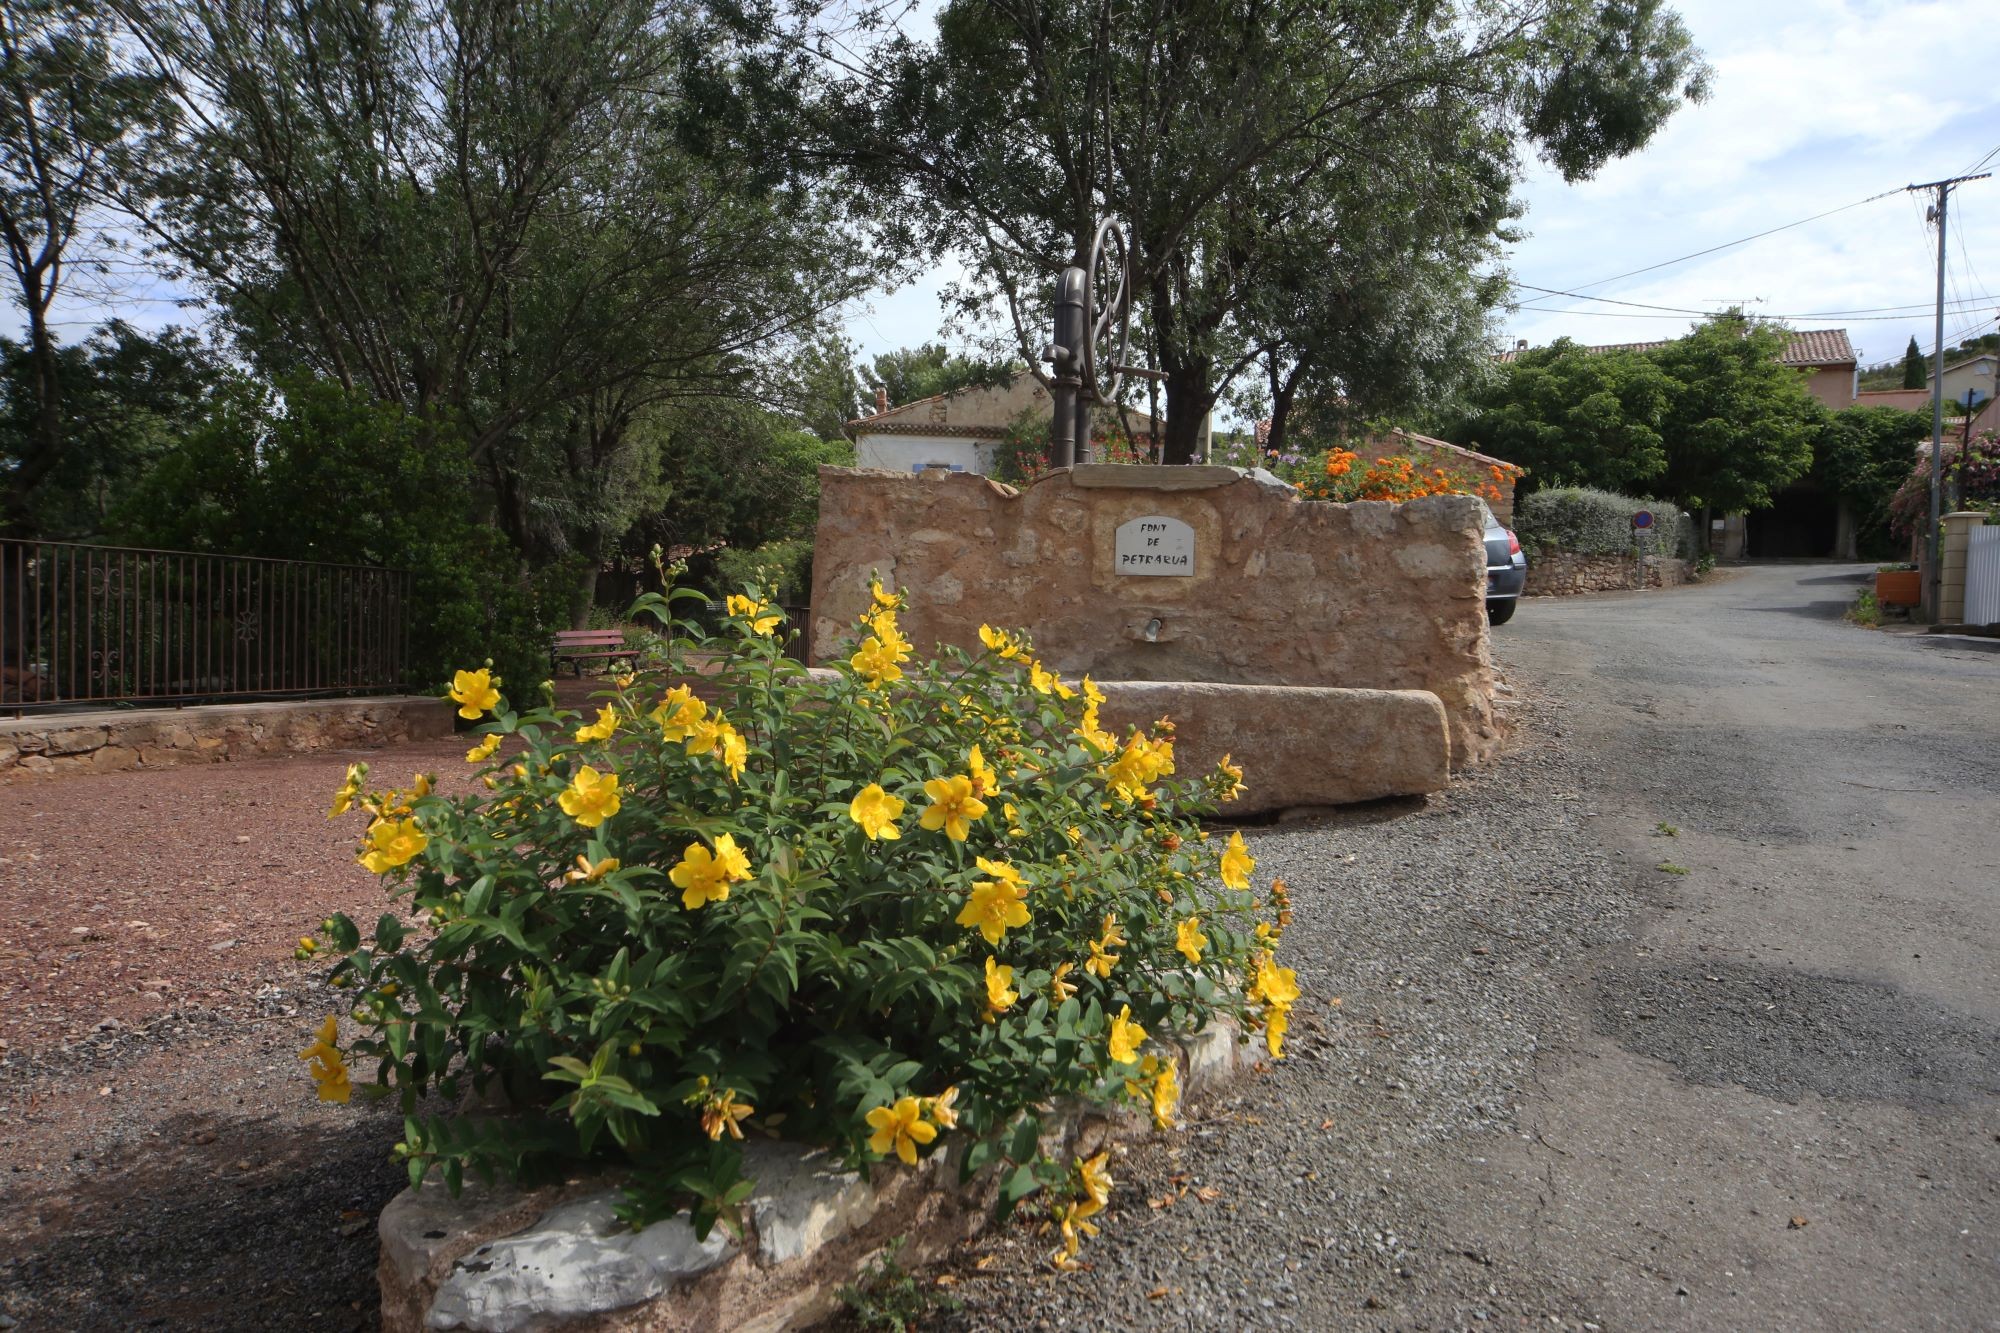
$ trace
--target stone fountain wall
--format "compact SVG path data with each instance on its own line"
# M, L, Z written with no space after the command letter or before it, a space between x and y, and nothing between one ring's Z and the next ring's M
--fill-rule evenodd
M976 475L823 468L814 571L811 658L820 662L840 654L869 598L870 571L910 598L901 623L919 649L941 641L976 650L981 623L1027 630L1047 665L1072 678L1088 673L1103 681L1184 682L1430 692L1444 705L1453 767L1479 761L1497 743L1484 600L1484 558L1477 501L1445 495L1399 504L1306 502L1276 480L1227 468L1088 465L1047 476L1021 492Z

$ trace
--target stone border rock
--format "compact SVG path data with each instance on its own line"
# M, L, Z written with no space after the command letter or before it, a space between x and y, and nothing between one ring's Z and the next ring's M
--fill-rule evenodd
M958 1146L934 1153L913 1168L887 1162L866 1172L841 1169L824 1150L767 1139L746 1144L747 1172L758 1186L745 1203L741 1238L719 1227L699 1241L685 1213L632 1233L612 1216L618 1193L613 1177L586 1173L530 1192L469 1182L455 1199L437 1182L406 1190L390 1203L380 1218L381 1327L387 1333L439 1328L498 1333L572 1329L608 1333L727 1329L761 1332L808 1327L834 1312L837 1292L893 1239L907 1237L904 1260L913 1266L933 1262L992 1223L999 1175L991 1168L960 1185ZM1113 1140L1151 1133L1151 1119L1127 1108L1072 1103L1051 1113L1043 1149L1057 1156L1092 1156ZM1174 1045L1186 1096L1211 1087L1253 1065L1260 1050L1223 1022Z
M32 714L20 719L0 719L0 782L70 773L96 773L214 762L334 748L374 747L451 734L453 708L447 700L414 695L207 705L182 708Z

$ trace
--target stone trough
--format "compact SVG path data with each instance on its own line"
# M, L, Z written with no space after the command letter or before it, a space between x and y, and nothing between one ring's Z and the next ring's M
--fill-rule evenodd
M469 1182L455 1199L438 1182L403 1191L381 1215L379 1275L384 1333L449 1330L503 1333L572 1329L606 1333L677 1333L681 1330L779 1330L809 1327L835 1311L838 1292L896 1237L907 1237L900 1261L913 1267L934 1261L993 1223L998 1174L989 1168L961 1186L956 1144L909 1168L890 1161L864 1172L841 1169L824 1151L771 1139L746 1145L746 1173L758 1186L744 1204L741 1237L719 1226L699 1240L684 1213L633 1233L612 1215L619 1194L614 1176L585 1174L532 1191ZM1152 1133L1151 1118L1127 1109L1071 1104L1045 1117L1044 1149L1059 1158L1094 1155L1112 1141ZM1250 1067L1262 1051L1219 1023L1176 1047L1185 1095L1195 1095Z

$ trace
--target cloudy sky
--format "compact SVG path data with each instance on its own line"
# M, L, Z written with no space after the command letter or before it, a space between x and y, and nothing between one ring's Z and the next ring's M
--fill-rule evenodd
M1866 363L1899 357L1912 333L1929 347L1936 239L1924 222L1925 198L1899 192L1903 186L1963 173L2000 145L2000 90L1990 55L2000 37L2000 8L1990 0L1678 0L1678 7L1717 72L1709 102L1680 112L1646 150L1576 187L1537 169L1526 186L1528 237L1514 250L1509 267L1519 282L1608 300L1585 300L1521 291L1521 310L1500 316L1505 335L1541 344L1564 335L1589 344L1678 337L1697 315L1649 311L1611 300L1708 312L1736 303L1803 328L1846 327ZM1955 189L1951 206L1946 340L1993 330L2000 311L2000 177ZM939 326L938 278L877 297L849 314L849 335L868 353L933 339ZM1887 190L1897 194L1713 254L1607 283L1609 278L1856 203Z
M1522 284L1588 295L1589 300L1520 291L1521 309L1500 316L1504 335L1540 344L1563 334L1589 344L1676 337L1699 312L1738 303L1801 328L1845 326L1866 362L1897 358L1911 335L1930 345L1935 241L1923 218L1927 197L1902 193L1900 187L1965 172L1981 161L2000 171L2000 83L1991 75L2000 11L1991 0L1678 0L1678 7L1717 71L1712 98L1676 116L1647 150L1574 187L1536 169L1525 186L1527 238L1511 254L1511 273ZM2000 176L1955 190L1951 208L1947 340L1993 330L2000 311ZM941 326L937 290L955 273L943 269L899 291L878 293L844 313L849 334L865 355L935 339ZM135 279L114 307L79 297L58 313L68 337L114 311L145 327L188 318L163 284ZM1651 272L1616 277L1836 209L1832 215Z

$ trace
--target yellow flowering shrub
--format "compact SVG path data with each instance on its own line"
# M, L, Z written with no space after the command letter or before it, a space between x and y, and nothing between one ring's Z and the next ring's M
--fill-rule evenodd
M454 1189L466 1169L532 1172L563 1159L602 1157L629 1169L629 1214L639 1221L687 1204L704 1231L746 1195L739 1140L760 1133L831 1146L853 1163L955 1150L962 1172L998 1169L1005 1206L1048 1186L1071 1239L1102 1206L1108 1178L1039 1155L1040 1115L1060 1097L1130 1101L1170 1123L1180 1091L1161 1042L1227 1014L1254 1028L1297 996L1270 952L1281 927L1241 838L1208 840L1198 822L1241 787L1241 769L1177 773L1170 724L1118 737L1100 726L1095 685L1057 681L1022 635L987 629L984 650L920 657L896 625L900 598L879 591L845 660L816 675L787 658L773 600L752 588L713 637L670 614L681 591L640 599L664 628L637 669L614 680L583 717L540 704L518 712L481 672L462 673L453 697L489 720L466 760L480 767L473 794L371 792L357 769L335 804L371 815L356 854L400 903L366 931L343 915L325 923L330 954L362 1035L340 1051L330 1022L310 1053L322 1087L401 1099L410 1179L438 1170Z

